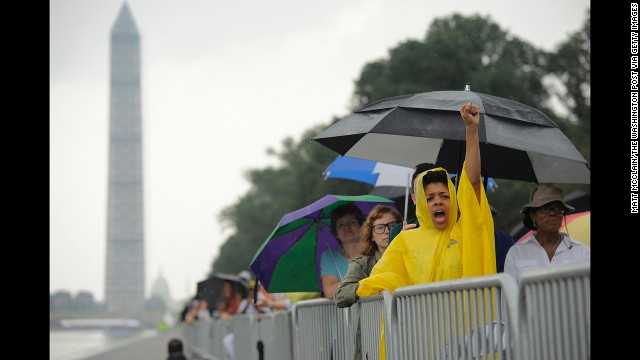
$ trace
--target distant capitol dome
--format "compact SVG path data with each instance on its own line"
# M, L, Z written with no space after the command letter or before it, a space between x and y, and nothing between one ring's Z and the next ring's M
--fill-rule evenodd
M168 284L166 280L161 273L160 273L156 279L153 283L151 289L151 296L157 296L161 298L165 303L165 305L170 306L171 302L171 297L169 288Z

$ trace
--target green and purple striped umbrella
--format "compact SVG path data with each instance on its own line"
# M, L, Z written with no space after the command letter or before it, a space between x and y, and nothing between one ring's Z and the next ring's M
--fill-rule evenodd
M330 232L330 214L337 206L353 203L367 216L376 205L387 205L396 209L395 203L390 199L374 195L345 196L341 195L327 195L307 206L284 215L272 233L261 246L252 260L250 266L258 281L270 292L317 292L322 291L320 271L321 254L328 248L340 248L340 243Z

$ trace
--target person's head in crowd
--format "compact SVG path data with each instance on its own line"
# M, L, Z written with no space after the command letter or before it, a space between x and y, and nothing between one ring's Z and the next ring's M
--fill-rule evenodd
M531 230L538 230L539 227L546 231L558 232L562 224L561 220L563 216L575 212L575 208L571 206L564 201L564 195L562 190L556 186L545 184L540 184L533 188L530 194L529 202L522 207L523 221L524 226Z
M457 209L455 214L451 214L452 207L451 198L451 190L455 191L447 172L442 168L434 168L419 173L416 179L416 183L422 178L422 185L426 202L426 210L429 214L423 214L430 216L433 226L439 230L444 230L448 226L456 222L459 215ZM453 204L456 210L458 204ZM415 199L417 203L421 199ZM417 212L421 211L419 208ZM421 193L419 190L417 193Z
M170 339L167 345L167 349L168 353L170 359L174 358L178 355L182 355L183 353L183 343L180 339L176 338L171 338L173 339Z
M419 174L423 172L437 167L434 164L430 163L420 163L414 167L414 171L412 176L411 187L412 187L411 198L414 204L416 203L415 194L416 179Z
M383 254L389 244L389 236L390 230L394 225L402 222L402 215L395 209L386 205L376 205L371 211L365 221L361 229L360 238L362 249L362 254L367 255L373 255L377 251Z
M360 209L354 204L350 203L350 204L341 205L335 208L331 213L331 222L330 227L332 235L338 239L341 243L348 240L347 237L359 237L361 227L365 219L365 217Z

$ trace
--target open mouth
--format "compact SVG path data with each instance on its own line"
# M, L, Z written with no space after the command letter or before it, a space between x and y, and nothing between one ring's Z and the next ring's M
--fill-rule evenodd
M434 218L438 220L443 219L446 215L444 211L440 210L434 213Z

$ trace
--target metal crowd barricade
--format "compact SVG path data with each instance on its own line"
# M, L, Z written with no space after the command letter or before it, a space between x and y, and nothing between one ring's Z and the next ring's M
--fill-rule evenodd
M224 319L220 319L210 320L209 322L212 328L209 346L205 349L208 353L213 355L217 358L221 360L230 360L223 343L224 337L232 331L232 327L233 319Z
M212 356L220 360L228 360L229 358L224 347L223 342L224 337L231 331L232 319L218 319L216 320L200 320L191 325L185 324L183 328L183 334L185 341L189 346L192 352L201 356Z
M383 290L384 306L385 351L387 359L518 359L517 351L519 347L517 307L518 295L518 288L513 278L506 274L501 273L492 275L423 284L397 288L393 294Z
M195 331L195 327L186 323L181 324L182 334L185 343L191 345L191 346L195 346L195 338L196 334Z
M530 360L543 359L550 360L591 359L590 316L590 261L585 263L557 266L523 273L520 278L520 302L521 334L523 345L523 360Z
M260 359L258 345L262 350L264 359L292 360L293 356L291 326L291 313L287 311L278 311L273 313L261 314L259 319L254 315L247 315L241 314L232 316L232 330L234 334L234 347L235 359Z
M351 360L354 352L357 323L361 324L361 338L362 360L379 359L381 315L384 314L384 342L387 359L457 359L544 360L591 359L590 314L590 262L541 269L522 274L519 288L514 279L505 273L417 285L399 288L393 293L384 290L382 294L360 299L350 308L339 309L333 301L322 298L302 301L294 304L292 311L264 314L258 323L247 315L237 315L228 320L205 321L183 326L183 336L187 346L200 359L229 360L223 345L224 336L233 330L236 359L257 358L257 342L262 341L265 359L302 360Z
M286 360L293 359L292 328L292 315L290 311L277 311L263 316L258 325L258 338L263 341L264 349L264 359L277 359Z
M381 332L382 318L384 307L384 300L382 294L361 298L352 306L354 315L359 313L359 319L356 320L356 327L359 320L361 328L360 336L361 342L361 349L362 359L369 360L376 360L380 359L380 353L379 349ZM359 304L359 310L357 307Z
M209 349L211 344L211 333L213 324L208 321L199 321L192 324L188 324L186 323L182 325L182 334L186 349L194 360L211 358L213 355Z
M292 309L293 319L294 357L298 359L313 360L351 360L353 356L356 329L354 319L354 313L351 308L338 308L334 302L325 298L300 301L294 304Z
M232 331L234 335L233 342L235 358L238 359L258 359L258 353L257 344L258 340L257 327L258 324L254 315L239 314L233 316L232 325Z
M195 334L195 340L193 344L196 348L200 349L202 352L212 354L209 350L209 346L211 342L211 334L213 330L212 327L212 323L208 321L196 321L192 326L194 330Z

